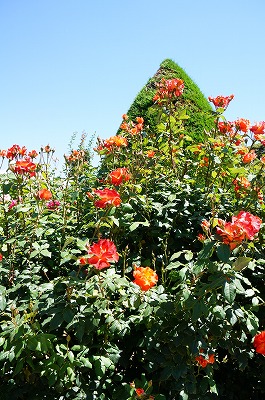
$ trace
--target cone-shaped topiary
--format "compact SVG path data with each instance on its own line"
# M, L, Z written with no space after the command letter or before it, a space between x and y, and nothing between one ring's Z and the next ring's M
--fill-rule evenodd
M178 78L184 81L185 88L180 100L179 101L179 107L185 108L189 117L185 122L185 129L191 137L201 138L204 130L210 130L213 126L212 109L210 104L199 88L187 74L183 69L178 66L175 62L169 59L165 59L161 64L160 67L153 77L149 79L147 83L138 94L129 109L127 113L130 118L134 119L138 116L144 117L145 122L145 126L149 126L152 131L155 131L155 127L158 121L158 111L152 109L154 95L157 89L157 83L161 81L161 79L171 79Z

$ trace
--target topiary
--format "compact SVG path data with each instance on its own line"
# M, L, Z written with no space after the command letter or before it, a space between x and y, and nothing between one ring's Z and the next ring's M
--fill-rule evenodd
M138 94L129 109L127 113L130 119L134 120L138 116L144 117L145 125L149 127L151 131L155 131L159 116L157 111L152 108L154 103L153 98L157 88L157 83L161 81L161 79L171 79L178 78L184 81L185 88L181 100L178 101L178 106L187 110L187 114L190 118L185 121L185 130L189 136L199 139L203 137L203 132L206 130L210 130L213 126L212 109L208 101L199 88L180 66L168 58L161 63L160 67L153 77L149 79L147 83Z

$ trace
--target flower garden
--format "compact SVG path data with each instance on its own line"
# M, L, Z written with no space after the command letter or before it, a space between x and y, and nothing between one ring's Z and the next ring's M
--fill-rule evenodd
M241 118L232 122L226 120L224 114L234 96L208 97L213 109L206 116L213 128L201 130L199 137L184 128L190 116L181 99L185 90L185 81L176 78L161 80L156 86L151 110L156 117L155 129L147 125L141 114L133 120L124 113L118 134L104 140L99 139L95 149L102 159L97 169L91 165L91 149L86 145L84 135L78 147L65 156L64 174L60 177L51 166L54 150L48 145L39 151L26 149L21 143L0 151L2 166L0 197L0 272L0 308L1 314L0 347L1 399L25 399L150 400L265 399L265 385L264 240L265 122L254 122Z

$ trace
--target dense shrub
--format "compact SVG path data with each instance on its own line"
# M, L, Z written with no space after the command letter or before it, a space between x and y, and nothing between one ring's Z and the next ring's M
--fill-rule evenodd
M48 145L38 153L16 145L0 152L7 169L1 176L0 230L1 244L0 308L1 312L0 347L1 395L3 399L89 399L116 400L150 399L160 400L189 399L263 399L265 394L264 375L265 371L264 264L264 211L263 194L265 161L262 152L255 153L255 145L263 146L265 142L265 122L253 125L248 120L225 121L223 114L232 98L220 96L210 100L214 105L215 126L212 130L201 130L202 142L190 136L185 129L188 113L183 109L181 97L185 95L186 80L174 79L161 81L155 92L154 110L161 116L154 130L147 127L141 115L131 119L124 114L119 135L100 141L96 149L103 160L97 170L90 165L90 154L82 139L80 146L65 157L64 175L60 177L49 167L53 152Z
M161 114L157 109L153 107L153 97L156 91L158 83L163 79L182 79L185 83L185 90L181 99L178 100L178 108L186 111L189 117L185 124L184 128L187 134L193 138L194 136L201 141L204 130L210 130L213 126L212 110L210 105L206 98L196 84L180 66L170 59L165 59L160 65L159 69L154 75L140 91L134 100L127 113L129 117L133 120L138 116L142 116L145 121L145 125L149 127L153 132L156 131L156 127Z

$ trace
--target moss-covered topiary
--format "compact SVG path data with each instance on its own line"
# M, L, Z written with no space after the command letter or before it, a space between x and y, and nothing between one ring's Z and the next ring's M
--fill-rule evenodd
M185 121L185 129L190 136L199 139L204 131L212 128L213 126L212 109L210 104L199 88L180 66L168 58L161 63L160 67L153 77L149 79L147 83L138 94L129 109L127 113L130 118L134 119L138 116L144 117L146 127L147 124L154 133L157 122L158 113L151 108L154 103L153 100L154 95L157 89L157 83L161 81L161 79L169 79L178 78L184 80L185 88L183 94L178 100L179 107L186 109L189 119Z

